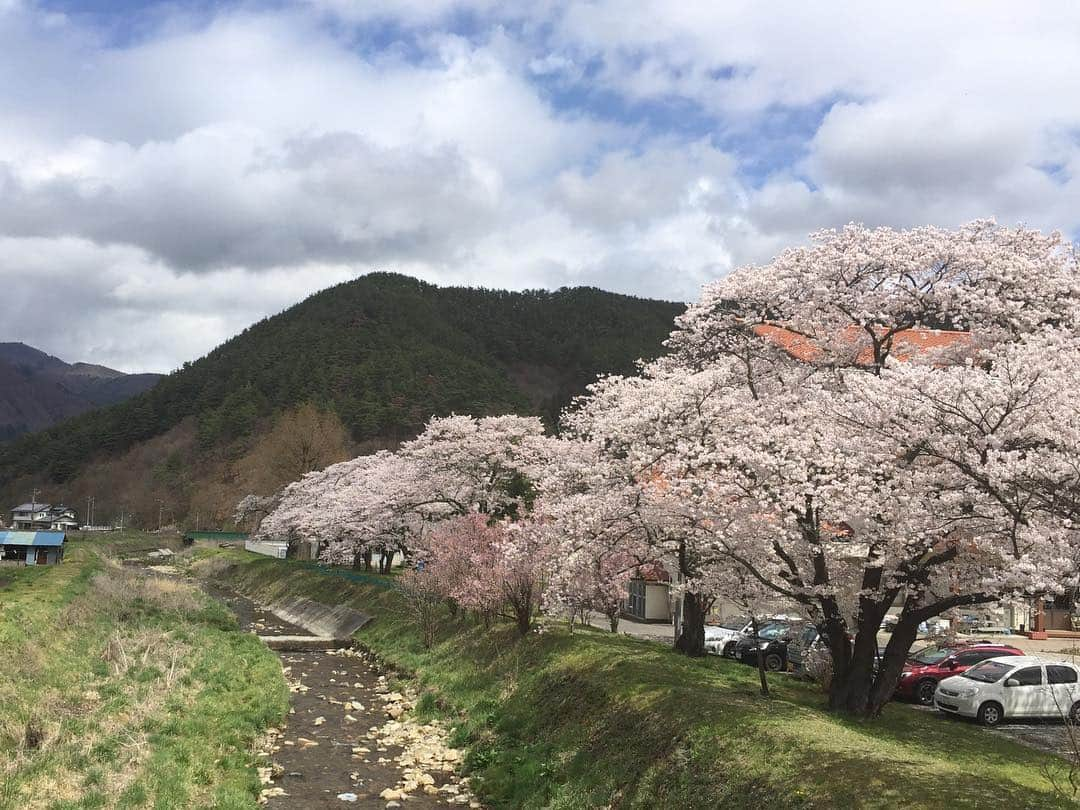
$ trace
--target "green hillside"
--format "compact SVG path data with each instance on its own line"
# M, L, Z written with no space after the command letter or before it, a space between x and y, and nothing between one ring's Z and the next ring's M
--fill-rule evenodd
M185 423L194 425L197 446L205 453L234 444L262 428L268 417L307 401L335 412L354 442L373 440L393 442L413 435L431 415L457 412L484 414L504 412L537 413L549 420L599 372L631 372L636 358L656 356L682 305L634 298L587 288L521 292L438 287L401 275L375 273L321 292L278 315L259 322L205 356L163 379L152 389L121 404L91 412L0 447L0 491L14 498L27 480L53 487L76 478L89 462L118 456Z

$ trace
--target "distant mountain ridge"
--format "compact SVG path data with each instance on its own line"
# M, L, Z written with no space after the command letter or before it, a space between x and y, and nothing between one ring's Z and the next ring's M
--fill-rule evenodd
M162 377L157 374L127 374L102 366L79 362L70 364L35 348L19 342L0 342L0 441L8 441L26 433L44 429L64 420L96 408L121 402L149 389Z
M476 288L440 287L397 274L373 273L317 293L278 315L262 320L207 354L160 380L154 387L122 403L96 409L0 446L0 499L24 500L35 488L57 500L96 497L99 507L140 517L143 525L156 523L166 509L166 520L200 519L203 526L227 523L237 500L246 493L268 494L291 478L269 473L286 415L306 404L329 416L337 455L388 447L416 435L431 415L516 413L541 415L549 424L599 373L634 373L637 360L657 357L684 304L637 298L585 287L517 292Z

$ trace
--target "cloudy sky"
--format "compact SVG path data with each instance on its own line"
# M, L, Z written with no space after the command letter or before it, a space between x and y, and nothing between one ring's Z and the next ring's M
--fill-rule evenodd
M1080 5L1060 3L625 2L398 0L156 3L127 0L0 0L0 340L22 340L63 357L133 370L167 371L204 353L251 322L326 286L380 268L445 283L522 288L587 284L652 297L692 300L702 283L744 263L764 261L817 228L847 223L953 225L982 216L1080 235Z

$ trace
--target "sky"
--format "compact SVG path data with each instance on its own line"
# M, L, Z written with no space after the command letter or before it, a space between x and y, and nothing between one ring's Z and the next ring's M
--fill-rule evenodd
M763 263L816 230L847 224L955 226L982 217L1080 236L1080 3L728 2L416 0L297 0L169 3L150 0L0 0L0 340L21 340L70 361L97 362L127 371L168 371L205 353L252 322L287 308L315 291L375 270L402 272L433 282L519 289L585 285L649 297L693 301L702 284L743 265Z

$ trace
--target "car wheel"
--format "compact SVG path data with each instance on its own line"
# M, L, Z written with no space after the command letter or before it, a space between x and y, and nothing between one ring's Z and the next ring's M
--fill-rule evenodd
M729 642L724 645L722 652L722 657L733 658L735 654L735 642Z
M932 680L923 680L918 685L915 691L916 698L921 705L933 705L934 697L937 687L937 683Z
M783 669L783 660L782 656L776 653L772 653L765 656L764 663L764 668L768 671L774 672Z
M1068 714L1068 721L1074 725L1080 725L1080 702L1077 702L1072 705Z
M986 702L979 707L977 718L979 723L987 727L993 727L999 725L1004 718L1002 706L994 702Z

